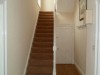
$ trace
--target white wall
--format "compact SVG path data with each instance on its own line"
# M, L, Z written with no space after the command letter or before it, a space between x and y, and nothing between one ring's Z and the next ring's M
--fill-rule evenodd
M94 51L95 43L95 35L96 21L96 0L88 0L87 4L88 2L88 8L87 6L88 10L92 10L93 12L93 24L87 26L87 53L86 66L86 75L94 75L95 61L95 49Z
M57 12L55 15L55 27L56 35L57 39L56 37L57 48L59 48L59 50L57 50L56 61L57 64L70 64L74 63L74 17L73 13L61 12Z
M41 0L41 11L54 11L54 0Z
M80 25L79 16L79 2L77 1L75 12L75 64L81 72L83 74L81 75L85 75L86 71L86 45L87 35L87 31L86 27L84 28L77 28L79 27L76 27Z
M66 13L70 12L68 13L74 12L74 11L76 0L57 0L57 11L62 12L68 12Z
M28 53L29 53L32 37L33 31L36 24L36 23L38 16L39 6L38 8L37 0L8 0L7 8L8 14L7 13L8 17L7 15L8 19L8 33L7 31L8 37L7 35L8 39L8 57L7 55L8 59L8 74L6 75L24 75L23 72L24 74L25 67L27 63Z
M61 12L57 12L55 16L56 20L55 18L55 21L57 25L56 26L59 24L60 24L73 25L74 23L74 19L73 15L74 17L73 13Z
M92 10L93 12L93 24L88 24L86 28L81 29L77 29L79 28L75 27L75 42L76 40L75 47L75 62L81 70L83 73L87 73L84 75L94 75L95 60L95 49L94 51L95 47L94 49L95 45L95 33L96 19L96 7L95 3L96 5L95 1L97 0L87 0L87 10ZM77 8L80 6L77 6L76 11L75 18L76 22L75 20L76 25L75 23L76 26L79 24L81 23L79 21L78 23L79 15L78 17L79 13L79 10Z

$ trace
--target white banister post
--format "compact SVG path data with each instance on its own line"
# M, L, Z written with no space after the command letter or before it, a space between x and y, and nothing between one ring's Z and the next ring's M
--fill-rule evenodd
M54 41L53 46L53 75L56 75L56 49L57 51L56 44L56 33L55 20L55 15L56 11L54 9L54 39L53 43ZM55 5L56 7L56 0L55 1ZM57 8L55 8L55 9L56 9Z
M53 67L53 75L56 75L56 47L54 45L53 49L54 55L53 64L54 62Z

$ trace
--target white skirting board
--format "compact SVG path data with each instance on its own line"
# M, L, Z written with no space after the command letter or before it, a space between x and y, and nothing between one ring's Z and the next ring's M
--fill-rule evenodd
M34 37L36 28L37 22L38 20L39 12L38 10L38 14L36 22L34 28L32 37L29 50L26 63L23 75L27 75L26 74L28 63L30 56L32 44L34 40L33 41Z
M76 62L75 64L76 68L77 68L81 75L86 75L82 70L78 64Z

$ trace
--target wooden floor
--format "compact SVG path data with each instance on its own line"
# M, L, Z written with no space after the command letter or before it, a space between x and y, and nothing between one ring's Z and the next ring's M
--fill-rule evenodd
M57 64L57 68L56 66L57 70L57 75L80 75L78 71L74 65L67 65Z

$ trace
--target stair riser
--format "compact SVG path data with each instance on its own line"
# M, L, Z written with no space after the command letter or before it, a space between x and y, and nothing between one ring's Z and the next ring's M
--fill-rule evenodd
M44 14L42 15L48 14L53 15L53 13L51 12L41 12L38 14Z
M49 39L43 38L36 38L35 37L34 42L53 42L53 39Z
M51 74L46 73L48 74L45 73L43 74L39 73L41 74L37 73L27 73L27 75L53 75Z
M36 47L33 47L32 49L32 53L53 53L53 48L44 48L38 47L40 48Z
M53 61L51 60L31 60L29 63L31 64L28 66L53 66ZM34 64L33 65L33 63L34 63Z
M33 46L36 47L53 47L53 43L42 43L44 44L38 43L34 43Z
M52 28L53 24L38 24L39 27L50 27L51 26Z
M39 14L40 18L42 16L49 16L47 17L52 16L54 15L52 14Z
M44 30L42 29L38 29L37 28L36 33L53 33L53 30L51 29L46 29Z
M39 20L39 22L52 22L53 24L53 21L51 20Z
M45 29L43 30L48 29L53 29L53 26L47 26L49 27L43 26L37 26L37 29Z
M53 14L53 12L48 12L40 11L40 15L41 13L46 14Z
M44 33L46 34L38 33L34 35L37 37L42 37L53 38L53 34L48 34Z
M53 70L52 67L33 67L28 69L30 73L41 73L39 74L44 73L51 74Z
M46 22L38 22L37 25L44 25L48 26L49 25L53 26L54 25L53 22L48 22L44 21Z
M39 19L55 19L51 16L40 16Z
M55 18L51 16L53 15L41 15L40 14L39 19L53 19Z
M51 26L55 23L51 22L45 22L47 21L43 22L38 22L37 25L41 25L39 24L44 25L44 24L47 25L51 25Z
M38 21L42 21L40 20L47 21L47 20L50 21L54 21L54 20L49 18L47 19L43 19L39 18Z
M53 19L38 19L38 21L53 21Z
M53 31L44 31L40 30L42 31L36 31L36 33L41 33L39 34L46 33L44 34L48 33L46 34L53 33Z
M40 49L42 50L33 50L32 53L53 53L53 51L51 50L44 50Z
M51 54L43 54L39 55L39 53L32 53L31 56L31 58L37 60L37 59L40 60L46 60L53 59L53 55Z

